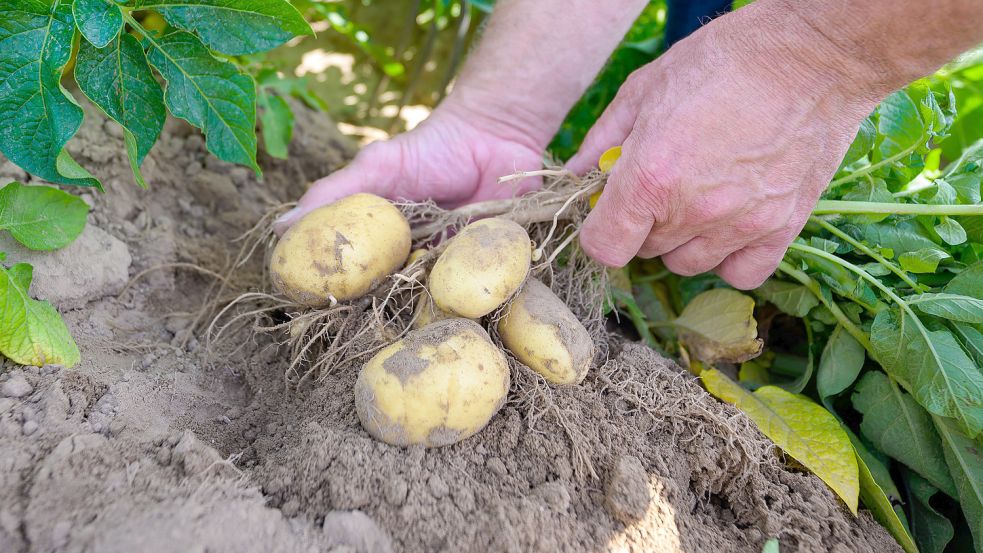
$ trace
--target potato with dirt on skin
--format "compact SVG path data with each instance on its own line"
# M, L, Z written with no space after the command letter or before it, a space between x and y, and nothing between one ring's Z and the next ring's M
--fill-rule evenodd
M441 309L464 318L477 319L490 313L507 301L521 286L529 271L531 260L531 245L529 237L524 228L509 219L491 218L471 223L465 227L452 239L431 270L428 288L437 306Z
M411 233L409 225L399 210L388 201L372 194L360 193L342 199L308 213L284 234L273 251L270 269L274 286L293 301L307 306L318 307L330 304L332 300L343 301L359 298L367 293L385 278L403 266L409 254L411 245Z
M561 385L579 384L587 374L594 356L594 344L588 331L567 306L550 288L538 280L531 277L509 305L498 325L498 330L504 345L518 360L538 373L551 383Z
M458 317L441 309L435 305L432 298L429 293L424 292L418 298L412 326L413 329L419 329L427 326L435 322Z
M453 444L480 431L504 403L510 384L509 367L504 353L493 344L484 329L475 322L463 319L448 319L411 332L403 339L383 349L362 367L355 385L356 412L363 428L373 437L386 443L399 446L420 445L435 447Z

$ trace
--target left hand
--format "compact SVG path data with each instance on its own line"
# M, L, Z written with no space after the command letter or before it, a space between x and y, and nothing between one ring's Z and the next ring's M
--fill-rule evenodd
M582 228L581 244L589 255L607 266L623 266L635 256L646 258L660 256L670 271L687 277L713 270L734 287L744 289L756 288L773 273L790 243L803 226L854 137L863 118L873 109L877 99L849 80L851 59L835 58L821 35L790 24L769 28L768 18L754 18L754 10L747 8L719 18L630 76L617 96L587 136L580 152L567 165L579 174L592 167L607 148L623 143L622 156L612 169L605 191ZM829 64L840 64L841 71L829 71Z

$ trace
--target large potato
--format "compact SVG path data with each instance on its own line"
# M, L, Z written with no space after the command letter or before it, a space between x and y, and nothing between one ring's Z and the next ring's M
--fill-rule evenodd
M411 243L410 227L398 209L385 199L371 194L359 193L308 213L285 233L273 251L270 267L274 286L295 302L315 307L329 304L332 297L340 302L361 297L402 266L409 254Z
M471 436L483 428L504 403L510 384L509 368L504 354L490 340L486 332L476 323L462 319L450 319L433 323L422 329L411 332L403 339L383 349L362 367L355 386L356 411L364 429L375 438L392 445L405 446L419 444L429 447L450 445Z
M586 375L594 355L594 346L590 335L583 325L564 303L551 289L538 280L530 278L519 293L512 301L503 317L498 324L498 330L504 345L523 363L540 374L551 383L563 385L580 383Z
M438 308L465 318L476 319L488 314L508 300L521 286L529 271L531 259L531 246L529 236L521 226L509 220L492 218L472 223L463 228L459 234L452 239L431 270L429 281L429 290Z

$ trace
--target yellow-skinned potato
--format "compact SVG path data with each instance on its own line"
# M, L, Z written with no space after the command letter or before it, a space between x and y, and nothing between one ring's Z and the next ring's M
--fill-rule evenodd
M503 304L518 290L528 273L531 261L530 237L521 226L507 219L491 218L471 223L452 239L431 270L428 287L435 303L440 309L465 318L476 319L488 314Z
M411 332L403 339L382 350L363 366L355 385L356 412L364 429L375 438L392 445L404 446L420 444L429 447L450 445L471 436L483 428L504 403L510 384L509 366L504 355L490 340L484 329L476 323L463 319L448 319Z
M371 194L359 193L308 213L285 233L273 251L270 268L274 286L295 302L315 307L329 304L332 297L341 302L361 297L402 266L409 254L411 243L410 227L398 209L385 199Z
M414 324L412 328L419 329L438 321L454 318L458 318L457 316L442 310L435 305L430 295L424 292L417 301Z
M530 278L509 306L504 316L498 323L498 330L504 345L524 364L539 373L551 383L565 385L580 383L586 375L594 355L594 346L590 335L583 325L564 303L551 289L538 280Z

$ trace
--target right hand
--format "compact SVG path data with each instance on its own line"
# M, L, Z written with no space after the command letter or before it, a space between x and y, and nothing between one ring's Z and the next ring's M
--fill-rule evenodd
M542 167L543 148L531 137L520 130L502 122L465 109L450 98L417 128L388 140L370 144L363 149L348 166L315 182L298 202L298 206L275 222L276 233L281 234L306 213L344 197L361 192L371 193L394 200L423 201L433 199L439 206L451 208L473 202L517 196L541 186L541 179L528 178L508 183L498 183L498 177L519 171L534 170Z

